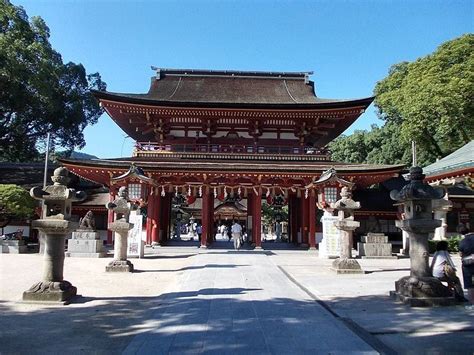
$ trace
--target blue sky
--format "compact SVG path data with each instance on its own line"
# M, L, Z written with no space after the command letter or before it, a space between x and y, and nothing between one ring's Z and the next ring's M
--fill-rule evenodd
M370 96L377 81L386 77L390 66L401 61L412 61L433 52L441 43L473 31L474 14L473 1L432 0L428 1L361 0L303 1L190 1L55 0L12 0L13 4L23 6L29 16L40 15L50 28L52 46L63 55L63 60L83 63L88 72L100 72L110 91L139 93L147 92L152 74L151 65L167 68L220 69L274 71L313 71L317 96L325 98L354 98ZM106 114L96 124L85 129L86 145L83 152L106 158L130 156L133 144ZM381 123L376 119L375 109L372 105L367 111L346 133L351 133L355 129L368 129L372 123Z

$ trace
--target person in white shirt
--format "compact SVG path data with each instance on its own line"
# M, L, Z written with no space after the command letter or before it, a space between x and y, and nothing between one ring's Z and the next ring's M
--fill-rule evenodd
M234 242L234 249L239 250L240 250L242 243L241 237L242 233L242 228L239 223L238 224L235 220L231 228L232 237Z
M436 248L437 250L434 255L431 264L431 268L433 276L437 278L441 281L447 282L450 289L454 291L454 294L457 300L463 301L465 300L464 295L461 284L459 279L456 275L456 269L448 251L448 243L445 241L441 241L437 243Z

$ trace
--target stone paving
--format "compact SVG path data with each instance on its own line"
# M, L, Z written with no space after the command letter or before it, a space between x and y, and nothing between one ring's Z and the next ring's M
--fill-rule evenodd
M200 249L195 247L147 249L145 259L132 259L137 272L122 274L105 273L104 269L110 259L66 258L64 276L75 285L82 296L68 306L56 307L20 303L21 295L41 274L41 258L38 254L0 255L0 354L58 353L133 354L314 354L357 353L474 354L474 312L465 310L462 306L424 309L406 307L390 299L387 292L394 288L393 281L408 273L409 260L359 260L366 273L361 275L336 275L329 270L331 260L319 259L316 252L297 250L234 251L227 249Z

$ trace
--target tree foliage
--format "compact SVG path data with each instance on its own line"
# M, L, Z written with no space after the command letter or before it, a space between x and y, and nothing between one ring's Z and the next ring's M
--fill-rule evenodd
M88 74L83 66L72 62L63 63L61 55L53 49L49 41L50 33L48 27L40 17L29 18L23 8L12 5L8 0L0 0L0 160L15 161L25 161L34 160L38 153L39 143L44 140L49 131L52 136L52 143L71 150L75 147L81 148L86 144L82 133L86 125L96 123L102 111L97 102L90 93L91 89L105 90L106 86L98 73Z
M334 160L353 163L392 164L411 164L411 140L417 142L417 161L419 165L425 166L463 146L474 138L474 113L473 109L474 99L474 35L466 35L441 45L435 52L412 63L404 62L396 64L389 69L389 76L377 83L375 90L375 101L379 117L385 121L382 127L373 125L370 131L359 130L348 136L341 136L329 144Z
M400 138L405 142L415 141L420 151L425 151L430 157L431 161L443 157L464 145L474 138L474 35L468 34L443 44L432 54L421 58L412 63L404 62L391 66L388 77L377 83L375 90L375 103L380 118L399 127Z
M13 184L0 184L0 221L7 221L14 218L20 219L31 217L33 214L36 206L36 202L25 189Z

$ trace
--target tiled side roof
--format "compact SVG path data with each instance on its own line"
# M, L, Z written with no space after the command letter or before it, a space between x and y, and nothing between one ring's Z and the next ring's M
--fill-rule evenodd
M468 168L474 168L474 140L473 140L454 152L434 163L423 168L423 170L427 177L444 174L448 172L453 171L460 170Z

